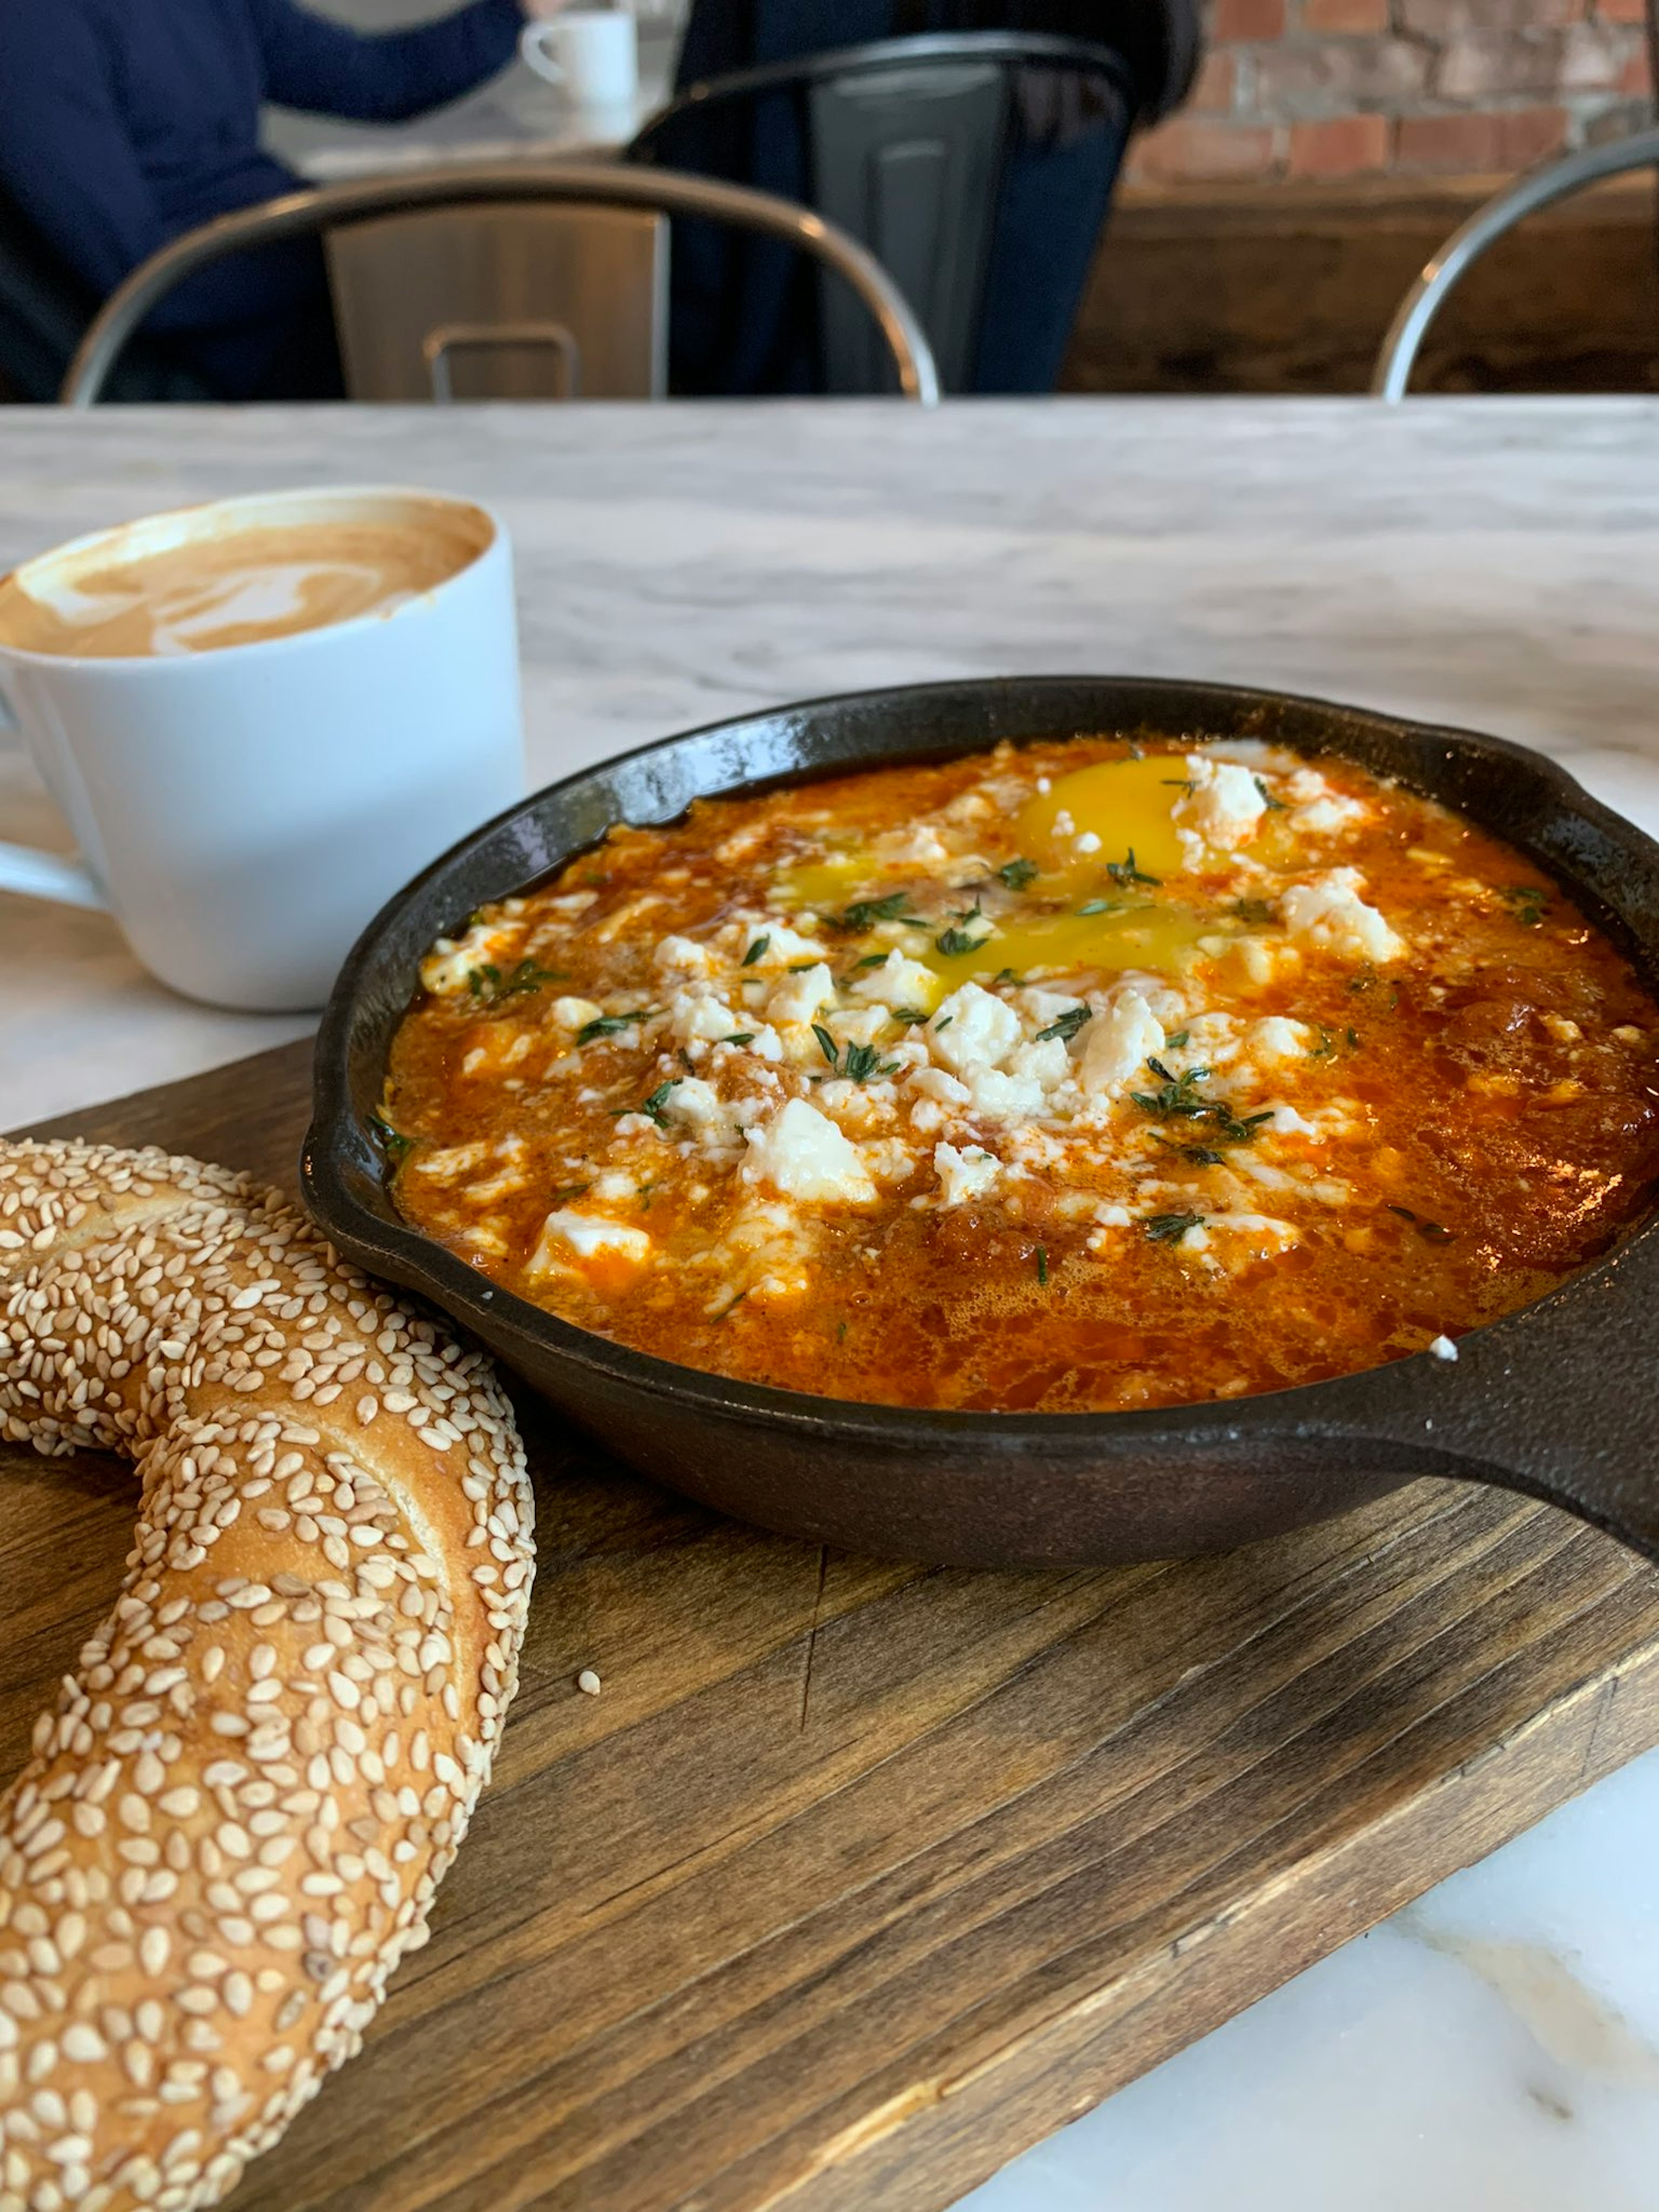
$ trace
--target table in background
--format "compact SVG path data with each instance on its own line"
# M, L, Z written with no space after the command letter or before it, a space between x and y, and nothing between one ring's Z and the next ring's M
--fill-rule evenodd
M1261 682L1488 728L1547 749L1644 825L1659 829L1659 402L1454 401L1383 410L1364 402L1052 402L955 405L928 419L891 404L508 409L427 410L0 410L0 570L49 542L156 507L238 490L315 481L419 481L487 499L507 517L519 550L531 762L538 781L673 729L793 696L957 674L1120 670ZM1651 1839L1659 1832L1659 1754L1653 1754L1116 2097L966 2200L973 2212L1655 2212L1659 2206L1659 1916ZM0 1127L252 1052L305 1025L215 1014L171 1000L139 975L106 921L0 897ZM0 736L0 837L62 838L32 775Z
M370 125L276 109L267 115L264 137L271 149L314 183L323 185L447 164L597 157L618 151L670 95L680 33L678 17L657 15L641 22L639 97L629 106L612 108L580 106L520 60L478 91L430 114L398 125Z

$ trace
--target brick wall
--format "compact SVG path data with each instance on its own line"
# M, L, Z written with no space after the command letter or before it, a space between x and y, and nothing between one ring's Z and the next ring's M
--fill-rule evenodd
M1514 172L1553 152L1622 133L1651 120L1643 0L1207 0L1207 54L1192 100L1180 114L1137 143L1128 175L1140 184L1357 176L1367 173L1464 174Z

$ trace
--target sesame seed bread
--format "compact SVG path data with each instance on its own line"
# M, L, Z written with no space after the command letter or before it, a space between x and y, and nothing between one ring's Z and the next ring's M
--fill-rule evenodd
M199 1163L72 1144L0 1145L0 1436L53 1455L92 1447L132 1455L143 1479L136 1536L121 1595L34 1732L33 1760L0 1804L0 2212L105 2212L214 2204L359 2043L399 1959L426 1939L426 1914L488 1774L513 1688L533 1569L531 1495L512 1413L483 1360L337 1262L318 1233L279 1197Z

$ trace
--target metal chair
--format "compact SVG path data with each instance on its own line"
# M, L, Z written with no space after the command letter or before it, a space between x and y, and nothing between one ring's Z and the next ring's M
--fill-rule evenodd
M1052 390L1143 94L1122 55L1111 46L1048 35L972 32L927 34L814 53L694 84L646 125L629 150L631 160L763 185L806 204L868 246L914 302L950 391ZM866 389L878 369L867 338L842 304L766 246L696 234L678 252L673 283L676 387L721 392Z
M414 313L405 297L409 285L425 277L418 228L392 233L401 276L373 281L368 297L343 302L342 336L349 380L356 365L365 382L382 376L385 396L452 398L457 366L494 347L539 349L558 360L562 391L569 396L660 396L666 246L659 234L662 217L696 216L759 234L805 254L848 285L879 330L903 397L927 406L937 403L939 380L927 340L904 297L867 250L816 215L775 196L699 178L607 163L490 166L373 179L302 192L223 216L174 240L131 274L106 303L83 338L59 394L64 405L85 408L96 403L123 349L159 301L188 275L230 254L282 240L321 233L331 240L337 286L343 299L353 274L367 278L368 260L356 260L345 235L365 227L424 223L465 208L626 213L659 228L654 246L636 239L622 272L632 291L630 341L616 339L617 289L597 285L562 300L538 293L530 314L486 298L477 313L472 294ZM381 314L398 315L423 367L427 389L404 390L408 364L390 367L376 325ZM465 241L436 234L435 263L465 270ZM538 274L532 257L523 257L520 273L528 285Z
M1393 404L1405 398L1416 357L1430 327L1450 293L1476 258L1528 216L1605 179L1635 170L1659 167L1659 129L1651 129L1556 160L1529 173L1481 205L1452 234L1425 268L1400 304L1377 356L1370 384L1371 395Z

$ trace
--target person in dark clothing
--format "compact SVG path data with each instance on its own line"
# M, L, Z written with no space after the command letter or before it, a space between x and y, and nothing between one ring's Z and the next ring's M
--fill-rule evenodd
M987 258L981 267L972 356L952 387L983 393L1037 393L1054 388L1130 131L1177 106L1191 86L1200 49L1199 0L694 0L676 76L679 90L829 52L926 34L994 32L1066 38L1110 49L1120 66L1109 76L1024 67L1015 81ZM672 272L672 386L686 394L755 394L821 389L824 366L818 282L799 258L769 243L735 240L708 225L676 225ZM807 102L793 92L774 91L691 101L641 135L643 158L751 184L833 212L858 229L855 215L823 207L814 172L815 122Z
M1048 34L1109 45L1121 52L1142 89L1148 116L1165 114L1185 97L1195 67L1200 38L1196 0L693 0L677 72L677 89L743 70L870 41L937 33L987 31Z
M161 245L212 217L295 191L301 180L260 147L263 101L362 120L400 121L463 95L512 60L527 13L549 11L522 0L476 0L435 22L389 34L363 36L285 0L0 0L0 191L71 274L100 300ZM299 240L233 258L180 284L145 325L181 363L225 398L322 397L339 391L339 368L320 247Z

